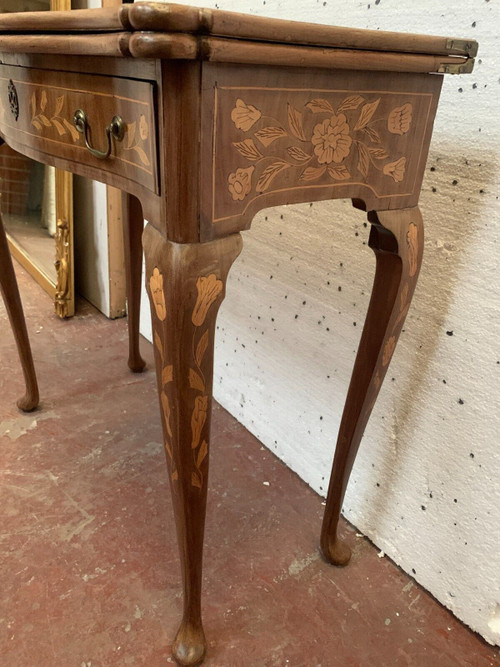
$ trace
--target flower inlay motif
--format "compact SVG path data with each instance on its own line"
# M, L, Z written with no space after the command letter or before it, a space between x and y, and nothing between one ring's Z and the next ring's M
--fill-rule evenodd
M234 108L231 113L231 118L238 130L239 128L246 132L255 124L255 122L261 118L261 112L252 105L247 105L242 99L238 99Z
M241 168L236 170L236 172L230 174L228 179L229 187L229 191L234 201L235 200L243 200L250 191L251 189L251 180L252 174L255 168L253 165L245 169Z
M386 164L383 168L383 173L393 178L395 182L399 182L403 180L405 172L406 164L406 157L403 157L396 161Z
M71 98L64 94L54 98L52 90L43 88L38 94L35 90L30 97L31 118L30 122L37 132L44 134L47 129L54 128L59 137L65 137L69 135L76 145L81 140L81 136L75 126L67 119ZM121 145L122 151L135 153L140 162L146 167L150 167L151 163L147 153L150 134L148 122L145 115L141 114L138 121L127 122L125 140Z
M195 326L199 327L204 323L207 312L222 290L222 281L217 279L214 273L206 277L198 277L197 284L198 297L192 314L192 321Z
M399 309L392 325L383 349L382 358L382 366L386 367L389 363L395 349L397 340L403 323L408 313L416 281L416 274L418 269L419 255L419 239L418 226L414 222L410 222L403 240L406 236L408 269L408 280L401 286L399 294Z
M165 298L163 288L163 276L156 266L150 279L150 287L152 298L157 316L160 321L164 321L166 317L166 309Z
M410 223L407 233L408 254L409 268L409 272L410 276L414 276L417 270L418 262L418 226L414 223Z
M340 164L349 153L352 142L349 132L349 127L346 121L345 115L341 114L338 116L333 115L315 126L311 142L314 147L314 151L320 164L329 164L333 161Z
M191 321L194 326L192 340L192 364L188 372L188 387L196 392L191 413L191 440L190 447L193 454L193 467L191 473L191 485L202 490L205 480L202 465L208 453L208 438L203 438L203 432L206 427L210 405L210 401L204 367L205 356L210 344L208 327L200 333L212 306L223 290L223 283L214 273L206 276L199 276L196 281L197 297L191 315ZM170 463L172 481L177 481L179 477L174 450L174 437L179 437L178 433L174 434L171 425L175 399L170 393L170 383L174 383L174 365L166 360L166 352L160 334L154 327L154 343L161 362L160 398L164 423L164 446ZM156 266L148 281L155 315L161 322L165 320L167 313L163 275Z
M253 192L257 194L270 190L274 181L282 172L293 170L293 180L300 182L315 182L322 178L328 182L349 181L355 169L367 182L370 170L375 170L399 184L405 177L407 157L403 155L393 155L393 160L384 146L381 131L385 126L389 134L402 136L411 130L413 106L409 103L395 107L388 113L376 114L382 98L368 99L358 93L343 98L338 105L326 98L313 98L300 109L287 101L286 122L268 115L262 110L240 98L236 99L230 115L235 127L245 133L254 133L239 141L233 142L233 146L246 161L254 164L248 166L240 165L226 177L228 192L233 201L242 201Z
M387 341L384 348L382 362L383 366L387 366L391 358L396 346L396 336L391 336Z
M412 105L408 103L402 106L394 108L388 116L388 129L390 133L402 135L409 131L412 119Z

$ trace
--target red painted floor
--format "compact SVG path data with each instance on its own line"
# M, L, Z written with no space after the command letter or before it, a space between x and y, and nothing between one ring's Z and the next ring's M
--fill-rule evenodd
M0 302L0 460L0 665L8 667L97 667L139 665L154 667L172 663L169 647L180 619L181 605L177 550L161 436L153 371L137 376L128 371L125 321L108 321L83 301L74 320L64 322L54 318L50 300L22 270L17 270L43 398L40 410L28 416L18 412L14 401L23 393L22 378L5 311ZM341 570L320 560L317 548L322 512L322 500L218 405L214 411L204 579L204 621L209 644L206 666L318 667L357 666L482 666L497 664L497 652L462 625L421 588L344 522L342 531L354 547L353 563ZM144 341L143 348L151 370L152 348Z

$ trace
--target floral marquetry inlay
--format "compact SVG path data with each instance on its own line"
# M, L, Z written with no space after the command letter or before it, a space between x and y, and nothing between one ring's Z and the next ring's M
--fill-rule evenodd
M126 139L123 147L125 151L131 151L135 153L143 165L150 167L150 161L144 149L144 142L147 142L149 135L149 128L148 123L144 114L140 115L139 122L135 121L131 123L127 124Z
M418 228L416 224L410 223L407 233L408 254L409 268L409 272L410 276L414 276L416 272L418 264Z
M197 286L198 296L192 315L192 321L195 326L200 327L204 322L207 314L210 307L222 291L222 281L217 279L215 274L211 274L207 277L199 277L197 281Z
M311 142L314 148L314 152L319 164L341 163L349 154L352 143L352 139L349 133L349 128L344 114L337 115L333 114L331 116L315 126ZM302 154L299 154L299 158L302 158ZM289 151L292 156L294 155Z
M164 321L166 317L166 312L165 297L163 287L163 277L158 268L155 267L152 275L150 278L150 288L153 302L157 316L160 321Z
M230 174L228 179L229 191L234 201L235 200L243 200L249 193L252 187L252 175L255 169L254 165L245 169L241 168L237 169L236 172Z
M205 367L206 353L211 342L208 326L204 326L210 310L223 291L223 283L214 273L206 276L198 276L196 283L196 300L191 313L191 321L193 325L193 332L191 344L192 356L187 378L183 378L194 392L191 410L191 435L190 446L192 454L191 486L202 489L205 479L203 464L208 454L208 433L204 438L210 403L209 396L208 375ZM172 428L174 413L173 399L170 390L173 382L178 380L174 375L174 365L166 359L166 351L160 334L154 327L154 343L161 360L162 371L160 381L161 388L160 394L165 430L164 446L171 466L171 481L178 481L178 474L174 452L174 434ZM156 316L161 323L166 319L167 311L163 275L156 266L148 281Z
M341 196L368 197L381 199L396 197L404 204L418 191L429 114L434 100L432 92L413 93L386 89L386 83L374 74L374 90L348 90L351 81L344 75L339 75L339 90L316 87L311 89L259 87L237 88L215 82L215 108L212 143L212 222L219 222L245 214L247 220L259 208L270 204L289 203Z
M288 101L287 106L286 122L266 115L262 110L240 98L237 99L231 113L231 119L237 129L246 133L253 132L252 137L232 144L244 160L255 165L240 167L228 175L228 190L233 200L243 200L253 189L257 194L270 190L279 174L286 170L294 170L293 180L300 182L313 182L322 179L334 181L347 181L356 178L368 179L371 170L375 170L399 183L405 179L406 155L390 154L383 135L384 131L394 135L403 135L410 131L412 120L412 104L408 103L392 108L387 116L377 114L381 99L356 94L344 97L335 108L336 100L318 97L309 100L300 110ZM257 166L263 162L265 168L254 176Z
M8 83L8 93L9 105L15 120L20 122L23 130L34 136L64 145L85 147L83 135L77 130L73 120L75 111L80 107L88 109L89 127L93 140L97 145L106 139L106 130L115 112L126 120L124 142L115 143L113 153L115 157L139 166L147 172L151 174L151 119L149 106L139 100L129 99L115 106L113 96L101 95L95 98L90 94L83 99L79 91L63 92L67 89L48 86L37 86L22 82L18 85L18 89L10 79ZM20 114L20 99L24 106ZM0 107L0 114L5 112Z
M410 222L404 236L407 247L402 254L406 254L408 265L408 280L401 287L399 297L399 308L396 312L396 316L384 346L382 356L382 365L385 367L389 364L396 346L397 339L402 325L408 313L413 292L416 280L419 261L419 247L420 243L418 227L414 222Z
M30 100L31 118L31 124L38 132L43 133L45 128L54 128L59 136L62 137L69 135L74 143L78 142L80 137L79 133L74 125L70 123L67 118L61 115L66 102L66 95L57 96L54 102L48 105L48 96L46 90L42 90L38 95L36 91L32 92Z
M70 137L73 143L78 144L81 140L81 136L74 124L68 120L69 106L66 95L61 95L50 101L46 90L42 89L40 93L33 91L30 98L31 120L31 126L42 136L47 128L55 129L59 137ZM141 114L138 120L127 124L125 140L122 146L124 152L133 152L145 167L150 167L150 161L144 147L149 137L149 126L145 115Z
M253 106L246 104L240 99L238 99L234 108L231 113L231 119L237 128L246 131L250 130L257 120L261 118L261 112Z
M388 121L387 125L389 132L400 135L405 134L409 130L412 120L412 105L408 103L402 106L394 108L390 113L388 117Z

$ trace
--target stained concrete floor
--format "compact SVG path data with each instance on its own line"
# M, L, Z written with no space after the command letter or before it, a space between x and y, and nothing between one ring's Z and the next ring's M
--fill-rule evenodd
M7 667L99 667L137 665L157 666L172 663L169 647L181 615L180 570L160 430L154 372L133 376L126 367L127 347L125 321L109 321L81 300L76 318L63 323L52 315L51 301L22 269L17 270L38 373L42 400L40 410L27 416L18 412L14 401L23 393L22 378L3 303L0 308L0 665ZM376 549L344 521L341 531L354 547L353 563L341 570L322 562L317 549L323 501L221 408L215 405L204 572L204 622L209 644L206 665L219 667L478 666L497 664L497 652L465 627L387 558L378 558ZM142 341L148 367L152 368L152 347Z

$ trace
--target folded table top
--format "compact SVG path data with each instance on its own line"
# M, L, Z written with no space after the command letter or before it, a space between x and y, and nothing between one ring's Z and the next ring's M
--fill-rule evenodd
M349 28L283 20L168 3L140 2L106 9L0 14L0 51L21 51L17 35L33 36L25 52L50 52L50 44L68 44L67 52L77 54L82 51L85 38L98 46L96 55L116 55L142 57L175 57L215 59L210 57L210 50L231 43L225 50L239 44L244 49L246 45L262 46L300 47L325 53L332 50L347 51L360 51L398 55L431 56L437 57L435 66L426 71L448 71L445 67L439 70L439 65L454 64L460 66L459 73L471 71L474 57L477 52L477 41L424 35ZM46 47L42 51L42 33ZM178 47L172 51L171 46L174 42Z

